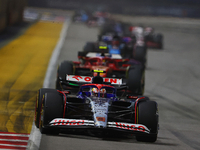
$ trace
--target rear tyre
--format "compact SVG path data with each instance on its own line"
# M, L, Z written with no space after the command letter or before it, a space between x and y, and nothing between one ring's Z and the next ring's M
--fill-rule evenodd
M146 46L136 46L136 47L133 54L134 59L135 59L143 63L144 65L146 62L146 58L147 50Z
M136 135L136 139L137 141L148 142L155 142L157 140L158 128L158 114L157 103L153 101L146 101L144 102L140 102L138 105L138 124L140 124L145 125L149 130L150 128L150 135Z
M63 62L58 66L57 73L56 88L56 89L61 90L63 90L63 86L61 85L60 80L64 80L65 82L66 78L66 74L68 74L72 75L73 73L73 63L69 61L65 61Z
M159 47L158 45L158 49L163 49L163 35L159 33L157 34L155 34L153 38L154 38L154 42L158 43Z
M55 89L46 88L42 88L38 90L36 99L35 110L35 124L38 129L39 127L39 122L40 118L41 108L42 102L44 98L44 94L47 93L57 93L57 90Z
M39 124L40 132L43 134L57 134L59 133L59 129L53 129L49 127L49 124L53 119L58 118L62 118L63 116L63 103L62 94L61 96L58 92L56 93L46 93L45 96L42 106L42 108L40 120L40 126Z
M144 80L145 82L144 70L142 66L140 65L135 65L129 69L128 74L127 82L129 94L132 94L143 95L144 89Z
M155 34L154 37L154 41L157 42L162 42L163 38L163 35L159 33L157 34Z

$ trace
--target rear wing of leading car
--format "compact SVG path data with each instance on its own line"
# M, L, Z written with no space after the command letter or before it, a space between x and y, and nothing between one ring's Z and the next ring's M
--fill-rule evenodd
M98 51L92 52L84 52L80 51L82 52L78 52L78 58L81 59L87 59L97 57L104 57L112 59L122 59L122 56L119 54L110 54L107 52Z
M66 79L67 81L80 82L84 83L84 82L88 83L92 83L92 78L94 77L86 76L72 75L66 75ZM103 78L103 81L106 82L110 83L114 85L122 85L122 79L116 78Z

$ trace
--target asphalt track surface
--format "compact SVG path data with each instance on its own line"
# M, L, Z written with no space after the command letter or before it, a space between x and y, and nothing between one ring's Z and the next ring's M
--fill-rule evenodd
M160 26L156 29L157 32L161 32L164 36L164 50L148 49L148 60L146 72L146 78L145 91L144 95L149 96L151 100L155 100L159 106L159 120L160 128L157 141L153 143L137 142L133 135L124 135L120 133L113 134L105 137L82 131L79 132L75 131L67 131L56 136L43 134L40 145L40 150L53 150L57 149L62 150L76 150L80 149L85 150L116 150L127 149L144 150L148 149L165 150L199 150L200 148L200 99L200 58L199 60L200 52L199 50L200 44L199 40L200 36L195 30L179 30L182 25L177 23L177 25L168 27ZM77 52L81 50L87 41L95 41L97 38L98 28L90 28L83 24L72 23L68 29L68 33L57 63L58 64L64 60L77 60ZM51 77L50 87L55 88L56 68L55 67ZM152 21L148 19L145 19L145 25ZM153 25L158 26L155 21ZM193 23L189 21L190 23L188 26Z

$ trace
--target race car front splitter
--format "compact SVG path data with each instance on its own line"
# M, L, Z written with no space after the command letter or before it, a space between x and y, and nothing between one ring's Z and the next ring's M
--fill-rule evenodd
M90 120L73 119L66 119L60 118L56 118L52 120L49 125L52 127L55 126L67 126L65 127L70 126L72 128L76 126L79 126L80 128L84 126L92 127L101 128L101 126L95 126L94 121ZM139 124L134 124L118 122L107 122L107 128L111 128L122 129L131 131L135 131L149 134L150 132L150 131L145 125ZM102 121L104 121L103 118Z

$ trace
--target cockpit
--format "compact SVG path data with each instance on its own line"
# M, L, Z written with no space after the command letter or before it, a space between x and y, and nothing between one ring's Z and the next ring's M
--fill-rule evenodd
M108 98L115 97L115 96L116 91L115 88L108 86L99 86L97 87L96 85L92 85L88 86L88 85L86 86L82 86L81 91L79 92L83 93L81 94L86 96L89 97L95 97Z

